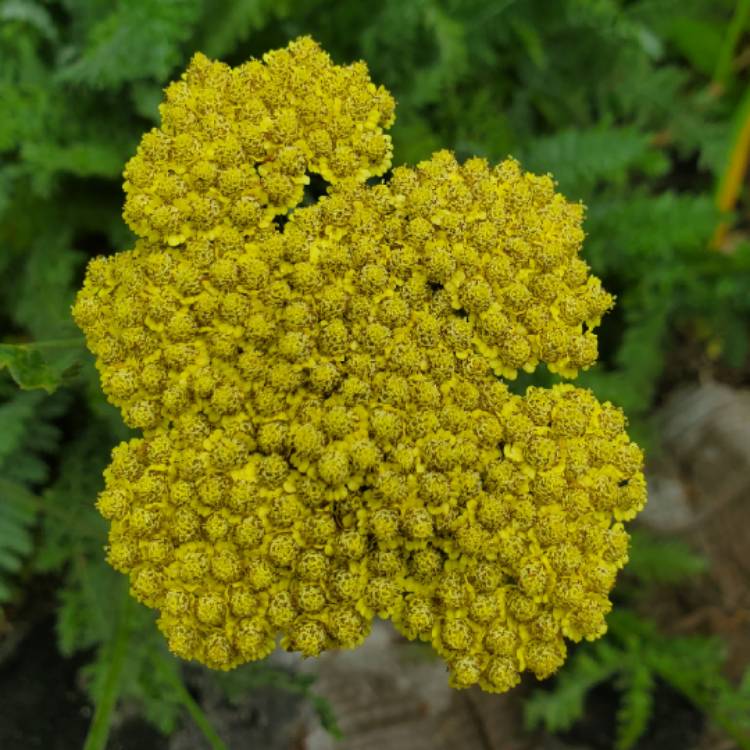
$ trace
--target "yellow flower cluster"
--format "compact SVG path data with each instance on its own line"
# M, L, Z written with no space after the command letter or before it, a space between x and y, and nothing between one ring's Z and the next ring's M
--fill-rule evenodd
M452 684L502 692L517 683L524 669L547 677L565 660L565 642L602 635L614 577L627 560L628 538L623 526L646 502L641 452L627 439L622 411L569 384L513 395L498 378L542 363L568 377L596 360L595 326L613 302L579 257L582 209L555 193L552 179L525 174L512 159L492 168L480 158L460 164L446 151L413 168L397 167L388 183L364 184L390 166L390 144L382 129L393 121L393 99L370 82L364 63L339 68L309 39L302 40L234 70L196 55L182 81L168 86L162 128L147 135L126 170L126 218L140 238L133 250L93 260L72 312L97 358L105 393L143 437L116 447L97 506L111 522L108 560L131 578L133 596L161 612L159 624L175 654L222 669L265 657L277 643L306 655L362 642L375 615L390 618L405 636L430 641L449 666ZM330 184L327 196L310 206L299 206L309 172L319 172ZM294 207L283 226L273 219Z
M285 49L268 53L263 62L254 60L233 69L197 53L182 79L165 88L166 100L160 107L162 126L144 135L136 156L126 165L124 218L138 236L177 247L190 238L208 233L220 244L240 243L301 201L309 172L318 174L331 184L350 177L361 181L384 173L390 165L392 149L389 137L382 132L393 123L395 106L391 93L371 83L365 63L356 63L345 68L332 65L328 56L310 39L302 38Z

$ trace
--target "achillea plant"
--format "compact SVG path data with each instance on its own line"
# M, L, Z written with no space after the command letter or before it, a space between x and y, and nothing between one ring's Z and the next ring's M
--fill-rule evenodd
M493 168L479 158L460 164L446 151L412 168L396 167L389 182L369 183L390 168L394 99L371 82L365 64L337 67L311 39L304 38L234 69L197 54L181 80L167 87L161 128L147 134L125 172L125 219L140 238L132 250L92 261L73 313L97 359L105 393L143 437L115 447L98 508L111 521L108 560L131 579L133 596L161 613L159 624L175 654L222 670L267 656L277 643L308 656L362 642L375 615L390 619L407 637L428 640L448 663L452 685L502 692L517 684L524 669L546 678L564 662L568 639L594 639L604 633L609 591L627 558L628 537L623 524L646 502L641 451L627 439L622 411L569 384L512 395L501 380L543 364L569 378L592 364L598 353L594 329L613 301L580 258L582 207L555 193L552 177L527 174L511 159ZM328 195L312 205L302 204L310 172L329 182Z

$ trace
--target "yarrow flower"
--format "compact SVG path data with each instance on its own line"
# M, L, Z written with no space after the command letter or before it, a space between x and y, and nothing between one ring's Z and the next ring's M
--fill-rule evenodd
M196 54L181 80L167 87L160 128L148 132L125 170L125 219L139 238L133 250L92 260L72 312L95 356L105 394L143 436L115 447L97 506L111 523L107 555L111 566L130 576L132 596L161 612L158 623L174 653L221 670L267 656L277 644L307 656L363 642L374 616L389 618L405 636L429 641L449 666L451 685L503 692L516 685L525 669L544 679L564 663L567 640L595 639L605 631L611 587L629 552L624 522L634 517L646 500L641 451L627 439L622 411L567 383L514 396L502 381L542 364L569 378L597 360L596 326L614 301L580 258L582 209L555 192L553 178L525 173L512 158L494 167L478 157L461 164L446 150L412 168L396 167L388 181L370 184L391 166L392 96L371 82L364 62L340 68L309 38L302 39L234 69ZM303 189L312 173L328 182L327 196L306 206Z

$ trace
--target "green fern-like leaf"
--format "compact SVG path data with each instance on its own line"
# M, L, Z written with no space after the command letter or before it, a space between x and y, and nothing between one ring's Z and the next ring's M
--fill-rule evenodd
M410 83L408 96L404 104L406 109L421 107L435 102L462 79L470 69L470 53L466 38L466 25L453 12L457 9L446 10L446 4L433 0L421 0L406 4L393 0L380 4L376 23L369 24L362 36L362 46L368 59L376 61L384 55L389 58L381 63L386 81L396 80L398 76L406 74ZM406 55L390 54L399 50L408 51Z
M535 172L551 172L565 193L574 198L584 196L599 182L622 183L632 170L638 169L656 173L662 172L669 165L662 154L651 147L649 136L633 127L610 128L602 126L585 130L577 129L564 130L547 137L535 139L521 154L524 167Z
M180 664L177 659L167 651L166 646L160 633L156 630L151 613L145 612L143 617L135 624L136 631L145 635L132 645L123 690L123 697L130 698L138 702L143 708L146 719L163 733L168 735L174 731L184 709L181 691L175 687L182 680Z
M4 427L0 432L0 468L9 462L10 457L22 448L26 429L34 417L42 397L40 393L15 393L4 403L0 405L0 423ZM6 392L11 393L7 388Z
M631 750L647 730L653 711L654 674L647 664L638 660L628 660L620 674L616 684L621 693L620 704L617 713L617 719L616 746L617 750Z
M530 730L542 726L548 731L555 732L568 730L583 716L586 698L591 689L612 677L622 666L623 653L604 640L592 646L579 649L568 661L565 667L555 679L550 690L536 690L525 703L525 723Z
M636 530L631 533L630 559L627 569L627 574L638 579L639 583L665 585L681 583L707 571L707 560L695 552L685 543L678 539L660 538L641 530Z
M689 700L736 741L743 750L750 748L750 716L747 711L750 693L750 675L737 687L731 685L722 674L726 656L725 646L719 638L664 636L652 621L636 614L627 608L619 607L608 617L609 631L604 640L581 645L555 678L550 689L537 689L525 703L525 717L528 728L544 727L550 732L567 731L583 716L586 698L591 689L602 682L613 680L621 695L617 716L616 749L623 750L634 748L647 729L653 713L655 681L660 679Z
M580 375L578 381L579 385L592 388L602 400L610 400L622 407L631 418L643 414L651 405L658 382L664 366L664 343L668 337L670 322L674 313L675 302L670 294L658 290L659 284L657 279L646 279L641 286L630 293L630 298L622 303L627 323L622 339L609 369L603 363ZM649 357L641 356L645 350L649 352Z
M206 4L205 14L199 26L199 41L196 46L209 56L220 58L236 47L238 43L246 41L253 31L263 28L273 17L282 18L288 16L295 5L300 4L298 0L220 0Z
M669 264L679 267L688 252L706 247L718 219L718 213L709 195L680 194L668 191L655 195L630 194L626 199L600 199L589 208L587 226L590 236L587 245L587 256L598 273L616 273L623 279L639 279L652 277L655 270L664 268Z
M713 723L729 735L742 750L750 750L750 702L744 681L736 688L722 675L726 656L726 646L719 638L688 637L664 639L650 655L650 660L656 673L671 686L685 695L689 700L706 714Z
M49 41L54 42L58 37L58 31L48 10L38 3L27 0L6 0L0 7L0 22L16 22L25 25L34 30Z
M94 418L84 427L78 430L75 438L68 441L55 480L43 493L45 513L42 519L40 540L35 562L35 570L42 574L54 573L65 577L66 586L60 591L72 593L74 605L87 596L93 607L90 613L96 613L100 592L107 592L113 581L120 579L104 562L103 550L106 543L106 524L94 507L95 499L102 486L102 472L109 459L111 450L107 432L101 421ZM73 636L71 643L92 642L85 636ZM94 561L102 566L92 568ZM104 631L100 628L96 633L102 635ZM83 608L84 615L90 610Z
M63 81L82 83L95 88L114 88L127 82L144 78L163 80L182 59L181 45L188 39L201 10L202 3L198 0L121 0L112 5L111 11L92 26L86 34L85 45L77 59L61 71L60 76Z
M64 655L69 656L76 652L91 648L109 640L112 636L115 628L115 606L116 594L123 586L119 576L101 561L82 558L82 552L79 547L77 558L73 558L67 579L59 594L59 605L57 621L58 644L60 650Z
M32 529L37 520L39 509L35 499L23 485L0 478L0 604L9 602L15 590L15 578L21 569L25 561L33 551Z
M47 192L50 179L60 173L64 173L78 177L116 178L121 174L123 164L130 150L113 141L84 141L62 144L47 141L26 144L22 153L23 158L30 170L32 170L40 192ZM41 184L42 174L45 182Z
M16 321L26 329L35 339L46 340L68 338L77 334L69 312L74 296L74 281L75 275L82 262L82 256L70 247L70 238L51 227L41 235L38 231L36 242L32 244L24 262L22 275L16 281L16 289L11 299L14 305Z
M0 518L0 604L9 601L17 586L19 575L35 551L34 532L42 506L33 488L47 477L47 470L42 455L55 448L60 433L46 421L55 418L64 400L46 400L41 392L19 392L2 379L0 383L0 396L7 399L0 407Z
M653 622L623 608L609 615L610 636L625 647L626 657L623 662L623 671L632 670L636 664L645 666L652 673L652 678L657 677L679 692L733 739L742 750L750 750L750 716L747 710L749 703L742 683L737 687L729 683L723 673L726 660L727 645L720 638L701 636L666 636L660 633ZM641 711L649 704L640 695Z

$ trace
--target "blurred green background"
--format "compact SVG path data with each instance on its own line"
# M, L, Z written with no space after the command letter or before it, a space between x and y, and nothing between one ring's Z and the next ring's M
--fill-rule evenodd
M147 611L127 596L126 582L103 563L106 527L93 507L111 448L129 433L99 390L97 374L68 312L89 257L129 248L133 240L121 219L121 171L143 133L157 123L162 89L198 50L233 64L311 33L339 64L364 58L375 81L386 85L398 100L394 163L415 163L441 147L497 162L512 153L528 170L553 173L566 197L587 204L585 257L619 302L600 328L601 363L578 381L625 408L634 434L654 460L663 453L657 410L678 387L711 379L738 389L749 385L750 223L746 175L750 137L750 2L722 0L241 0L5 0L0 3L0 630L0 747L70 748L120 747L162 748L185 722L195 722L204 748L231 746L200 704L208 682L230 706L268 688L305 699L333 734L344 721L316 691L312 676L281 666L245 667L227 678L185 668L167 653ZM726 646L720 632L670 633L669 614L651 614L652 598L683 591L682 616L701 606L701 592L712 587L708 561L680 538L642 529L635 534L631 563L616 592L617 605L605 640L577 648L559 676L544 686L524 685L519 707L530 743L555 735L588 748L698 747L684 737L655 744L660 722L670 722L670 702L680 699L713 747L750 747L750 671L725 672ZM604 733L585 730L591 710L603 712ZM542 372L533 381L553 382Z

